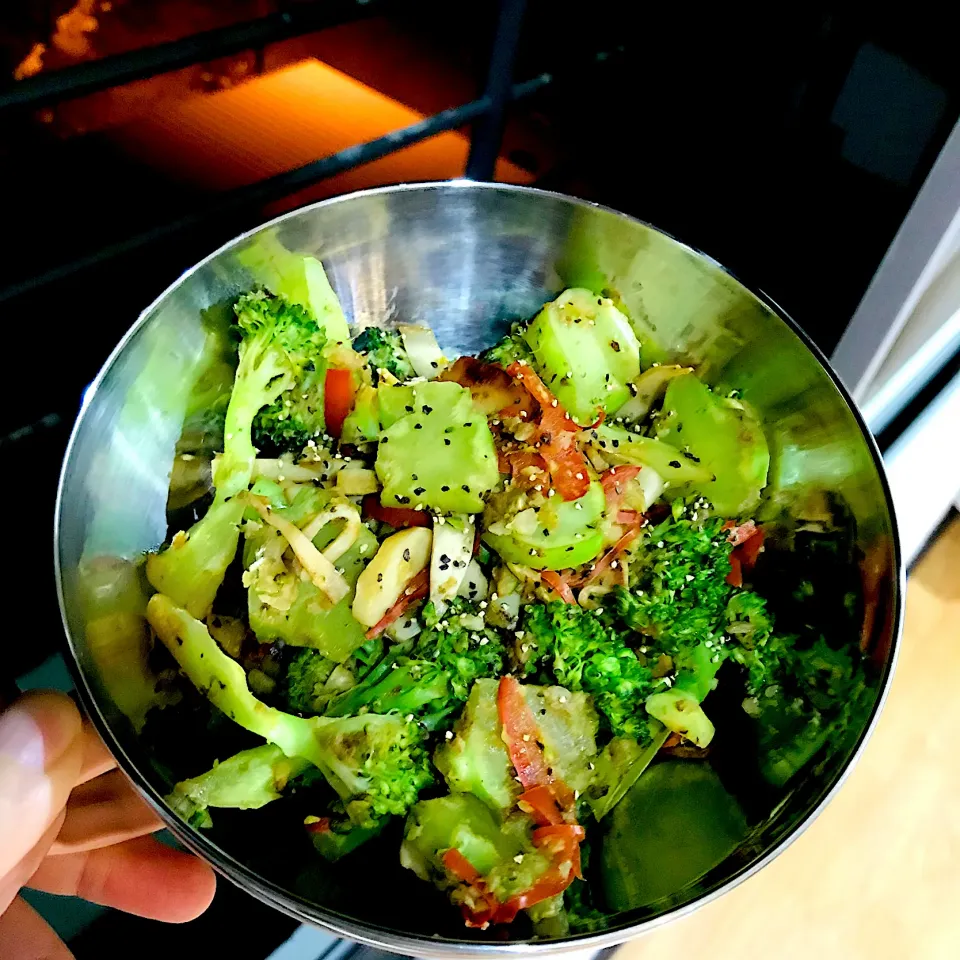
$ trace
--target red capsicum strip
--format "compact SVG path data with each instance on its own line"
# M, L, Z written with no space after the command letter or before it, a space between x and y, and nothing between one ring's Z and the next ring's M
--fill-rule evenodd
M384 522L398 529L417 526L430 526L432 522L431 516L425 511L403 508L385 507L381 505L378 494L368 494L362 499L363 516Z
M581 429L570 417L533 369L527 364L513 363L506 369L509 374L519 380L540 406L539 436L534 444L546 462L555 489L565 501L578 499L586 493L590 482L586 460L576 444L575 434Z
M555 571L542 571L540 575L542 582L548 586L566 603L571 604L575 604L576 600L570 585L560 574Z
M737 526L733 521L727 521L720 530L728 532L727 540L734 546L729 557L731 569L725 580L728 585L740 588L743 584L743 571L752 571L763 544L765 535L763 529L757 526L751 519Z
M372 639L378 636L395 621L414 603L426 597L429 592L429 569L423 569L409 583L400 597L379 622L367 631L365 635L367 639Z
M567 813L573 810L575 801L573 791L563 782L552 775L539 742L540 733L534 716L524 697L520 683L513 676L503 676L500 681L498 689L498 711L503 729L502 735L518 778L525 788L544 786L550 789L560 806Z
M540 826L559 825L564 823L563 814L551 789L547 786L535 786L524 791L517 800L519 808L530 815Z
M324 389L324 413L326 432L331 435L339 438L342 431L343 423L353 408L356 391L352 374L349 370L332 368L327 370Z

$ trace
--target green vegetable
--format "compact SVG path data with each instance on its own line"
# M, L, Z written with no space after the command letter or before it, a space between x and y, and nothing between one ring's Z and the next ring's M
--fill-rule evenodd
M335 862L355 850L368 841L379 835L389 821L389 816L375 820L369 826L358 826L348 819L331 821L329 830L311 831L311 837L315 850L329 862Z
M428 706L434 713L438 701L442 711L450 697L450 685L446 674L434 664L424 660L413 660L392 652L371 673L364 681L333 700L324 712L329 716L342 716L366 712L382 714L394 712L405 715L419 715Z
M360 525L357 538L351 547L335 561L351 591L332 607L312 581L300 578L281 559L287 543L275 529L264 524L247 534L244 551L244 566L250 571L245 582L249 582L248 597L248 616L251 628L263 643L279 639L291 645L312 647L334 661L343 662L365 641L365 630L352 615L353 594L360 574L377 549L377 540L365 525ZM275 510L277 514L298 525L337 503L336 494L308 485L297 491L293 504ZM344 521L335 518L323 526L313 539L313 544L323 551L343 530Z
M549 867L549 859L534 848L530 839L531 821L524 815L500 823L487 807L469 794L458 793L417 803L409 815L401 848L401 863L423 879L433 881L441 890L457 886L444 866L442 856L451 849L457 849L482 876L488 889L501 901L532 887Z
M381 383L377 389L380 423L381 427L386 429L408 414L415 413L414 406L416 399L414 385L402 384L389 384Z
M322 713L327 702L334 694L325 686L338 664L314 650L302 649L288 665L284 687L284 697L291 711L298 713Z
M709 469L686 453L678 453L676 447L657 439L642 436L613 425L603 424L590 433L605 459L614 464L635 464L652 469L673 486L692 484L701 486L711 481L712 475Z
M303 308L317 323L330 341L345 343L349 341L349 328L338 299L331 286L320 261L313 257L291 252L282 245L274 233L264 233L257 236L250 245L237 254L239 261L250 270L256 282L263 285L275 295Z
M708 764L668 761L652 766L634 785L614 811L602 848L602 879L606 898L611 908L618 911L640 908L679 893L723 860L736 848L746 835L746 823L743 813Z
M341 664L327 658L315 650L307 649L300 650L287 666L282 692L286 704L292 712L317 715L325 713L333 702L347 691L370 679L384 661L384 644L381 638L365 641L348 660Z
M413 655L436 664L450 680L452 693L462 702L466 700L475 681L484 678L496 678L504 673L508 664L507 651L498 632L485 626L475 630L472 621L482 617L483 611L466 598L455 598L441 615L434 604L427 602L422 611L424 629L416 640Z
M324 392L327 364L323 357L323 349L327 342L326 334L307 311L280 298L248 293L236 304L237 323L244 337L273 336L273 349L282 350L287 370L283 391L275 400L262 406L253 418L253 438L257 446L298 453L312 440L325 433L324 406ZM231 401L236 397L240 370ZM230 429L229 410L225 438Z
M756 505L767 480L770 458L767 442L761 425L738 403L717 396L692 373L670 380L665 394L662 415L657 424L657 437L680 451L687 451L698 459L716 479L696 483L696 487L713 505L718 514L724 517L737 517L748 514Z
M380 431L378 394L375 388L364 384L358 389L354 402L353 408L344 421L340 436L341 443L358 445L364 443L377 441Z
M609 741L596 759L593 779L585 795L585 799L597 822L609 814L656 757L670 733L664 726L651 733L650 743L642 747L637 741L624 738L615 738Z
M501 728L497 704L497 680L477 680L473 686L463 712L454 727L455 737L438 747L433 757L434 763L453 792L471 794L491 809L502 814L514 806L521 789L515 778L515 771L500 735Z
M563 501L559 497L551 499L536 512L532 509L524 510L506 523L495 523L489 526L482 539L506 561L525 565L533 568L558 570L578 566L593 560L603 550L604 536L600 523L605 507L605 499L601 485L593 481L584 495L575 501Z
M236 553L244 504L236 495L249 488L256 452L251 433L254 420L265 406L276 411L279 396L285 391L305 388L304 378L312 379L316 358L324 342L323 332L304 310L259 292L242 296L235 307L241 338L239 362L224 425L224 451L214 470L215 500L203 518L185 534L176 535L168 549L147 559L147 576L154 587L200 618L207 616L227 568ZM273 421L281 438L292 421Z
M279 798L288 781L304 772L310 765L307 760L286 757L279 747L268 744L241 752L214 765L212 769L196 777L177 783L166 801L183 819L195 826L208 827L213 824L207 811L211 807L246 809L257 809Z
M415 372L404 347L400 333L395 330L386 330L375 327L367 327L353 340L353 349L365 356L373 374L375 383L379 378L379 371L385 370L400 381L415 377Z
M525 323L514 323L511 327L510 332L506 335L492 347L480 354L479 358L482 362L501 365L504 369L513 362L522 361L534 366L535 359L531 350L524 337Z
M694 505L688 517L668 518L655 527L646 531L639 548L631 555L631 590L617 588L613 594L613 607L618 618L628 627L653 639L657 649L673 657L680 657L705 641L715 642L724 635L726 603L733 591L724 581L730 570L729 556L731 548L719 518L703 518Z
M497 699L498 681L480 678L474 685L463 713L454 728L455 736L437 749L433 760L453 792L470 792L503 816L510 810L521 790L502 738ZM564 783L575 790L585 790L592 777L590 765L596 754L595 737L599 723L588 696L557 686L537 686L525 683L522 687L525 700L537 724L546 763Z
M442 513L477 513L483 510L483 500L499 480L496 451L486 418L474 409L470 391L452 382L426 382L415 385L414 412L406 414L384 430L377 452L376 471L382 484L381 504L388 507L427 507Z
M682 689L672 688L653 694L646 699L646 710L668 729L680 735L701 748L707 747L714 737L715 729L694 695Z
M615 735L637 740L644 744L650 741L651 733L650 721L643 708L643 701L655 688L650 668L639 660L636 654L626 643L626 636L607 624L593 611L588 611L576 605L555 601L547 604L537 604L527 609L524 624L526 635L523 641L531 647L527 668L530 672L542 663L563 687L590 694L605 726Z
M573 288L565 291L545 306L529 325L524 335L548 387L576 421L582 425L593 424L601 413L615 410L631 397L627 384L640 374L640 347L635 334L627 319L608 298L599 297L588 290Z
M300 718L259 702L249 690L243 667L220 650L204 625L159 593L148 602L147 617L156 632L192 683L218 708L243 727L277 745L290 758L305 758L318 768L343 801L350 819L360 825L369 825L376 816L404 813L432 778L419 729L398 715L331 718L324 717Z

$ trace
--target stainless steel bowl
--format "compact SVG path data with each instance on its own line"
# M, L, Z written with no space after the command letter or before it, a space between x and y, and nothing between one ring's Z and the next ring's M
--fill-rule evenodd
M642 222L592 204L531 189L462 181L378 189L306 206L231 242L186 273L145 310L112 354L85 398L63 466L57 509L56 558L62 611L78 688L89 713L121 766L181 841L248 892L301 920L369 944L414 955L541 954L612 945L678 917L725 892L772 860L809 824L839 787L872 730L890 682L901 622L902 574L892 504L877 451L849 396L816 348L775 304L746 288L714 261ZM103 558L135 558L159 546L167 532L166 501L174 450L204 344L201 311L225 302L252 284L238 255L260 234L272 233L285 247L321 258L350 320L361 325L425 320L451 352L471 352L489 344L508 320L526 317L567 285L616 290L643 332L649 357L695 362L708 381L739 387L763 416L773 449L771 492L789 503L811 487L837 491L848 503L864 560L866 608L863 631L877 664L876 702L860 734L802 773L740 848L696 884L666 903L619 915L596 933L535 943L502 939L504 930L473 934L446 920L417 881L348 876L318 863L314 871L295 873L283 858L252 858L241 836L196 832L175 817L162 801L166 786L120 708L135 717L144 679L117 651L118 634L129 644L131 665L145 639L137 598L96 576L96 570L125 569ZM94 630L86 628L89 617L106 613Z

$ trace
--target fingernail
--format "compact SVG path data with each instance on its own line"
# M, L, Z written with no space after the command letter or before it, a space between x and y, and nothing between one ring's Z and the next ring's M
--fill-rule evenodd
M63 694L51 692L29 693L16 701L0 715L0 755L24 769L41 772L50 769L81 733L81 721L79 712L71 700Z

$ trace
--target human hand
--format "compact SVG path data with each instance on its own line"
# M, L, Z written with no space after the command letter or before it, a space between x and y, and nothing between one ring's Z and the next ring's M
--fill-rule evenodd
M186 922L201 914L212 900L216 882L211 868L187 853L173 850L149 836L164 825L137 795L90 725L67 696L55 693L33 693L20 698L0 715L0 956L6 960L67 960L72 954L40 916L17 893L23 885L56 894L71 895L155 920Z

